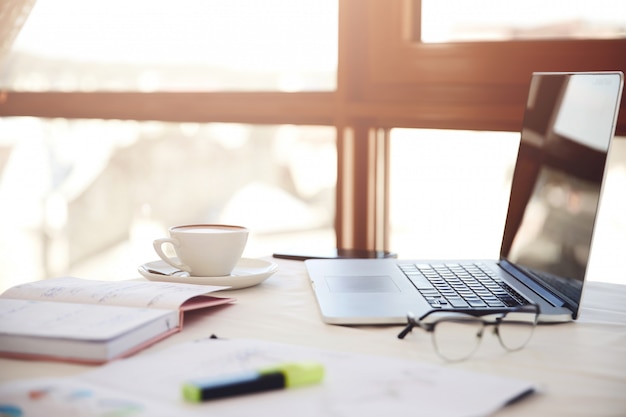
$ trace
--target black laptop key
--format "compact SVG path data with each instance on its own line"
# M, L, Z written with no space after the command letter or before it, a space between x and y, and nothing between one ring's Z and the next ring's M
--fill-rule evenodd
M529 302L524 298L514 289L507 284L503 282L502 282L500 287L504 288L510 298L511 298L518 303L512 305L517 305L528 304Z
M500 299L507 307L511 307L519 305L520 303L512 297L508 295L503 295L505 296L500 297Z

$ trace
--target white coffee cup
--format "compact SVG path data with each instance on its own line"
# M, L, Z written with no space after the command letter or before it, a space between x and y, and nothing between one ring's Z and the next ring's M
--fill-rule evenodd
M163 261L174 267L187 272L194 276L209 277L230 275L243 253L247 240L249 232L247 228L239 226L212 224L188 225L174 226L169 228L169 238L162 238L154 240L153 245L156 252ZM165 244L172 245L179 260L167 256L162 249Z

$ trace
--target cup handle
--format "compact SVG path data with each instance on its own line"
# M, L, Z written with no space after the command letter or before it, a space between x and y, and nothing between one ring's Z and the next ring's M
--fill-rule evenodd
M174 238L161 238L153 241L153 246L155 250L161 259L168 264L176 268L189 273L191 272L190 267L184 264L175 262L162 251L162 246L167 243L171 244L175 248L179 246L179 242Z

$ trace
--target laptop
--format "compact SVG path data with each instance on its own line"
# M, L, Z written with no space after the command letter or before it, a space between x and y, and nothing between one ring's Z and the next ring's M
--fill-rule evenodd
M598 211L609 146L614 134L623 85L623 72L588 72L584 73L532 73L499 259L461 260L385 259L309 259L305 263L323 320L328 323L349 325L406 323L407 311L419 317L434 309L451 309L468 312L505 311L531 302L540 306L540 322L563 322L577 319L586 276L595 222Z

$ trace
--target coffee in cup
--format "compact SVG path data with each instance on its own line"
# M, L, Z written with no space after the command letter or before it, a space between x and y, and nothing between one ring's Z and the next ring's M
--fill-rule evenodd
M247 228L239 226L212 224L188 225L174 226L169 228L170 237L157 239L153 243L154 249L163 261L174 267L187 272L194 276L210 277L215 276L225 276L230 275L243 253L247 240L249 232ZM172 245L178 259L169 257L164 252L162 247L166 244Z

